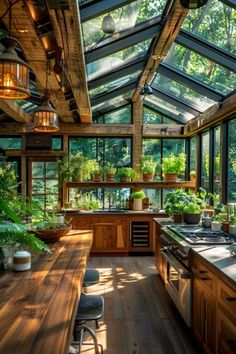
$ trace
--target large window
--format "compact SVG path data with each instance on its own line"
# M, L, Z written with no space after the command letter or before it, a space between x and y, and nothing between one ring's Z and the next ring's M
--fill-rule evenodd
M235 133L236 129L236 119L232 119L234 120L229 121L228 126L228 159L229 157L228 166L228 186L227 191L228 189L228 193L227 197L229 202L236 202L236 137Z
M57 162L50 160L34 159L30 161L30 170L31 174L30 183L30 193L33 200L38 201L43 209L56 209L58 206L58 201L59 197L58 192L58 181Z
M7 136L9 137L0 137L0 148L4 150L20 150L21 148L21 137L11 137Z
M105 138L87 137L71 137L69 140L69 149L70 153L75 153L79 151L83 151L86 156L97 159L102 165L108 162L112 163L116 166L131 166L131 138L111 138L103 137Z
M209 191L209 175L210 169L209 162L210 158L209 151L209 131L207 132L202 134L202 143L201 150L202 154L201 159L201 186L208 191Z
M213 192L218 195L222 194L221 193L220 174L220 164L221 160L220 153L220 134L221 130L219 125L218 127L214 128L214 152L213 177Z
M105 124L130 124L131 122L131 106L129 105L126 106L121 108L105 114L94 118L93 121L94 123Z

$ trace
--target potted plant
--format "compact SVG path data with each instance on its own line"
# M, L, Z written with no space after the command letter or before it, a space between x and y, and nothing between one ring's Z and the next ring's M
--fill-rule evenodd
M114 182L114 177L116 173L117 170L115 166L114 165L114 164L108 162L104 167L104 172L106 177L106 181L109 182Z
M191 181L195 182L196 178L196 173L193 169L191 172L190 170L190 181Z
M181 223L182 221L183 208L186 202L187 197L187 193L182 189L176 189L167 193L165 199L164 204L164 208L167 215L174 218L173 219L174 223Z
M121 167L117 169L117 174L120 178L120 181L123 182L127 182L131 180L131 178L135 178L139 175L137 173L133 168L129 167Z
M143 208L142 201L145 197L145 195L144 191L136 191L131 194L131 199L133 199L133 210L137 211L141 211Z
M199 205L194 203L190 203L184 207L183 210L183 218L185 223L190 224L198 224L200 221L201 213L201 209Z
M233 235L236 235L236 216L235 214L231 214L233 215L230 215L229 220L229 233Z
M94 182L100 182L102 181L103 173L103 166L102 168L96 160L94 162L92 171L93 179Z
M173 154L172 154L169 156L162 159L162 171L164 175L165 181L170 182L176 182L177 180L178 174L184 171L185 171L186 163L186 155L182 153L176 156Z
M220 215L216 215L212 217L211 228L212 231L217 232L221 231L222 223L222 221Z
M143 181L153 181L153 179L156 169L157 165L157 161L155 161L153 157L150 155L143 155L141 159L141 170L143 177Z

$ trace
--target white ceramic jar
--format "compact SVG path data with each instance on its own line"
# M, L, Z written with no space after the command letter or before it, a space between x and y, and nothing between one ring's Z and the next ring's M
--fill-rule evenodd
M25 251L16 251L13 256L13 269L16 271L25 271L30 269L31 267L31 255L29 252Z
M236 235L236 226L234 225L229 225L229 233L233 235Z
M215 232L217 232L221 231L221 228L222 224L217 221L212 221L211 224L211 230Z

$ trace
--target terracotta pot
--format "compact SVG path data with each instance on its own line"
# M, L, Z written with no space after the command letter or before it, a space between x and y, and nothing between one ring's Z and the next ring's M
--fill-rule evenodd
M222 230L227 233L229 233L229 222L222 222Z
M174 214L173 217L173 222L176 223L181 224L183 221L183 214Z
M143 174L143 181L153 181L154 174L153 176L153 174Z
M48 243L57 241L62 237L66 236L68 234L72 227L72 225L68 225L62 228L47 229L43 230L35 231L34 234L39 238L45 242Z
M166 182L176 182L178 177L178 174L172 174L166 173L165 175L164 173L164 178Z
M130 178L126 176L120 176L120 182L130 182Z
M102 180L102 174L96 173L94 173L93 176L93 181L96 182L101 182Z
M116 175L112 174L106 174L106 181L109 182L114 182L114 176Z
M190 175L190 181L194 181L194 183L196 179L194 175Z
M190 224L197 224L201 221L200 220L201 215L199 214L183 214L183 218L185 223Z

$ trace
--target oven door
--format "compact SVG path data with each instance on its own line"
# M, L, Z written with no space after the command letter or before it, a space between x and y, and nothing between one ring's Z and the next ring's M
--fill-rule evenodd
M162 248L161 251L162 254L165 259L166 265L166 277L165 286L166 290L172 299L185 321L188 326L191 326L191 279L192 275L190 271L179 262L167 248Z

